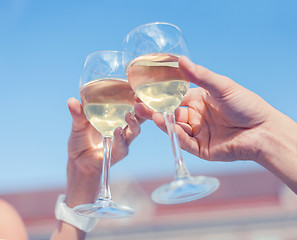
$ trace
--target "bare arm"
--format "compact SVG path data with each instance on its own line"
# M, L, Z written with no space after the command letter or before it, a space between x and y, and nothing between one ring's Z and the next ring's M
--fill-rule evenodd
M185 150L201 158L212 161L220 161L253 160L272 172L277 176L297 194L297 123L271 106L259 96L238 84L229 78L215 73L199 65L194 64L185 57L181 57L179 61L180 70L185 79L195 84L200 87L190 88L182 103L183 107L176 110L177 131L180 141L181 147ZM143 118L153 119L157 126L166 131L164 120L161 114L155 113L151 110L145 107L143 103L139 103L136 107L136 114Z
M102 143L101 135L92 127L85 117L83 110L78 100L72 98L68 100L69 109L73 119L72 130L68 144L67 186L67 190L65 203L71 208L81 204L94 202L98 195L101 172L101 162L103 158L102 145L99 144ZM129 145L140 132L140 126L137 119L131 114L127 114L125 119L128 125L122 132L119 128L115 130L112 152L111 156L113 164L124 158L128 153ZM67 239L76 240L81 240L85 239L86 233L78 229L73 226L62 221L57 221L57 227L52 235L51 240L63 240Z
M0 200L0 239L11 239L24 240L28 240L28 237L26 231L25 226L20 216L16 210L8 203L3 200Z

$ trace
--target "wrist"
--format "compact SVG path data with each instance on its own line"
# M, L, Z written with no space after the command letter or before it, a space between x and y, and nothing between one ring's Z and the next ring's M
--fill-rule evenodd
M267 124L259 137L259 141L257 145L259 146L258 153L255 158L257 162L262 163L266 162L271 164L277 159L290 159L294 158L297 154L297 123L282 113L278 112L278 114L271 120L272 124ZM297 159L294 160L297 162Z
M65 202L70 207L74 207L78 205L86 203L90 203L96 201L98 195L100 179L100 174L96 173L87 173L83 171L69 160L67 168L67 192Z
M58 197L55 208L55 213L56 219L61 221L67 225L71 225L69 226L71 229L71 226L84 232L89 232L93 230L98 222L98 220L97 219L84 216L77 214L65 203L65 196L66 195L62 194L58 196Z
M257 162L272 172L277 176L294 191L297 193L297 123L285 115L281 113L277 111L272 120L272 124L265 128L262 137L258 139L261 143L258 150L259 154L257 155L256 162Z

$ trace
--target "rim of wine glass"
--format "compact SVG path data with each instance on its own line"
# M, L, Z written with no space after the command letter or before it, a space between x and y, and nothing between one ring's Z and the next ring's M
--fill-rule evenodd
M93 55L100 53L108 52L111 53L121 53L123 55L132 55L123 51L113 50L98 50L100 51L96 51L91 53L86 56L83 67L85 67L85 65L87 62L88 58L92 56Z
M119 53L126 54L124 51L114 50L99 50L94 52L93 52L87 55L86 59L90 56L98 53L109 52Z
M96 51L91 53L86 56L83 66L83 68L85 68L88 60L90 57L96 54L101 53L107 52L108 53L117 53L122 54L121 60L122 58L123 60L123 55L132 55L123 51L115 50L98 50L100 51ZM121 80L127 82L129 81L125 78L123 78L121 77ZM80 88L82 88L84 84L81 84L81 76L80 78ZM122 75L118 75L120 76L125 76L126 78L125 72L124 70L124 74ZM122 65L124 69L125 69L123 62L121 62ZM90 69L92 72L96 72L96 73L98 72Z
M127 32L129 33L125 36L124 41L125 44L126 40L130 34L131 35L134 32L138 31L137 30L146 26L153 25L166 25L171 26L178 30L179 33L180 31L180 38L178 42L174 46L167 50L168 52L173 49L181 43L183 38L183 34L180 28L177 26L171 23L165 22L160 22L156 21L158 22L153 22L144 24L136 27L129 32Z

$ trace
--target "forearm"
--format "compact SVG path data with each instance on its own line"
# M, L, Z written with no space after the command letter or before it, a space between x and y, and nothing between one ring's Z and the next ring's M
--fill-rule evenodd
M61 220L57 220L56 227L51 237L51 240L62 240L66 239L79 240L84 240L86 236L86 233L83 231L68 223ZM79 199L76 199L76 195L71 194L68 196L66 196L65 202L68 207L72 208L80 203ZM84 203L86 202L81 202ZM68 202L67 200L68 198Z
M276 124L268 126L270 128L266 128L261 146L259 157L256 161L261 165L272 172L278 177L292 190L297 194L297 123L283 114L278 112L274 117L273 122Z
M70 159L67 168L67 186L66 199L65 201L68 206L72 208L78 205L82 204L95 202L98 196L100 177L101 176L100 171L90 173L86 174L75 164Z
M57 225L51 237L51 240L63 240L67 239L76 240L84 240L86 236L86 233L80 230L73 226L62 221L57 221Z
M78 205L88 203L94 202L96 200L97 194L98 189L97 188L99 181L99 175L86 175L71 162L68 166L67 173L68 178L67 187L66 197L65 202L68 207L72 208ZM52 235L51 240L60 240L65 239L80 240L84 240L86 236L85 232L77 228L72 225L62 221L57 220L57 225Z

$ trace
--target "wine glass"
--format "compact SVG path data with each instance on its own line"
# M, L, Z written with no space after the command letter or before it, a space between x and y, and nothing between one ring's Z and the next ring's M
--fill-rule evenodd
M179 106L189 87L190 83L183 78L179 71L178 60L181 55L189 56L187 45L183 37L180 29L173 24L160 22L156 22L139 26L128 33L124 40L124 52L130 54L125 56L124 63L126 67L126 74L129 82L132 88L140 100L153 110L162 113L166 123L167 131L171 141L175 162L175 179L153 191L152 196L153 201L163 204L170 204L186 202L207 196L216 190L219 186L219 180L212 177L202 176L192 177L186 167L183 161L180 146L175 127L175 118L174 111Z
M127 124L125 118L126 113L134 111L134 93L127 80L125 74L125 70L122 63L124 53L117 51L99 51L91 54L86 58L82 71L80 79L80 92L83 108L87 119L97 131L101 133L103 140L103 151L104 153L102 166L101 187L97 201L93 203L76 206L73 210L78 214L97 218L119 218L132 216L135 212L132 208L117 204L112 200L109 183L110 173L110 167L111 153L114 130L119 127L124 128Z

